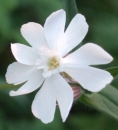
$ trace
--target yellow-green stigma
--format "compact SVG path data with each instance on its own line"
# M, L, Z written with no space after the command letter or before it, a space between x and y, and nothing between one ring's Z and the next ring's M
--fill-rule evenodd
M52 70L56 68L60 65L59 60L59 58L54 56L50 58L48 62L49 70Z

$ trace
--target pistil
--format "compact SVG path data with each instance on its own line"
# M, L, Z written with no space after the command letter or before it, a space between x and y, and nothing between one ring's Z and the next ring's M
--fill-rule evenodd
M49 58L48 67L49 65L49 70L52 70L58 67L59 65L59 61L60 61L58 57L53 56L50 60Z

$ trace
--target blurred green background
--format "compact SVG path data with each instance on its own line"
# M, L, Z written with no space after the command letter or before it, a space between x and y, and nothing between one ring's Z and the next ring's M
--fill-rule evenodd
M28 22L35 22L39 23L43 25L46 19L52 12L57 10L63 8L63 0L5 0L0 0L0 90L1 88L0 95L0 130L32 130L74 130L116 130L118 129L118 122L110 117L103 114L87 106L86 106L79 102L74 103L74 104L67 120L65 123L62 123L60 114L58 108L56 112L54 121L48 125L44 124L39 120L34 117L31 112L31 104L33 100L34 96L36 92L27 95L14 97L9 97L9 91L12 89L17 89L18 87L11 85L6 85L4 76L6 72L7 66L11 63L15 61L10 49L10 43L19 43L28 44L23 38L20 33L20 27L24 24ZM91 42L95 43L103 47L107 51L114 57L114 61L110 64L102 67L107 67L116 66L118 63L118 0L107 1L109 0L76 0L79 12L83 14L86 18L89 25L89 31L86 37L82 43ZM113 81L112 84L116 85L118 78Z

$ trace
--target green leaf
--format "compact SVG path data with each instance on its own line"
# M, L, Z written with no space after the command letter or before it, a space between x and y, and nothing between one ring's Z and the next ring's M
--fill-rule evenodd
M0 85L0 89L6 89L17 88L21 86L22 85L15 85L14 87L13 83L11 86L11 84L1 83Z
M111 85L107 85L106 88L105 88L101 91L99 93L104 96L112 102L117 105L118 108L118 97L117 99L118 95L118 90Z
M62 0L64 1L63 4L64 9L66 12L66 17L67 15L66 22L66 27L67 27L72 19L78 12L78 11L75 0Z
M115 77L118 75L118 66L116 67L112 67L107 69L107 71L111 73L112 76Z
M109 86L106 86L106 88L104 88L101 92L97 93L88 94L84 94L80 97L80 101L87 105L92 107L109 115L110 116L111 116L116 119L118 119L118 90L112 86L111 85L107 85Z

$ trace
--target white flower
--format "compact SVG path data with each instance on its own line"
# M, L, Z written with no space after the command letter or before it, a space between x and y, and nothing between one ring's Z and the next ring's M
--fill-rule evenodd
M112 61L113 59L107 52L97 45L92 43L88 43L80 48L76 51L72 53L65 57L64 56L68 53L81 42L84 38L88 31L88 24L87 24L84 16L78 13L72 20L65 32L65 27L66 15L64 10L60 10L51 14L47 19L44 25L44 28L39 24L31 22L23 25L21 28L21 33L23 37L28 41L31 47L21 44L17 43L11 45L11 49L13 54L15 58L18 62L13 63L8 67L6 75L6 79L9 84L14 84L14 85L26 82L23 86L16 91L11 91L9 96L15 96L25 94L32 92L38 88L42 85L39 91L36 95L33 102L32 106L32 110L33 114L43 122L48 123L53 120L56 106L56 102L58 103L60 111L63 121L65 121L68 115L73 102L73 93L72 89L68 83L64 79L60 74L60 72L65 72L69 75L80 84L83 88L88 90L92 92L97 92L104 88L108 84L113 80L112 76L106 71L88 66L91 65L95 65L106 64Z

